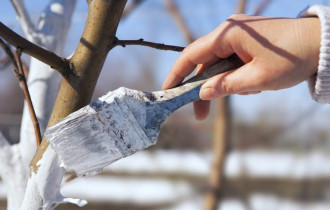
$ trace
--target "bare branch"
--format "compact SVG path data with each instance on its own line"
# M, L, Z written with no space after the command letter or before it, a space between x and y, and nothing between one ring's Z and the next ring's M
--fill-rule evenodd
M11 0L11 2L15 10L17 15L20 22L25 35L28 39L30 41L34 41L34 37L33 35L35 32L35 27L31 20L31 19L27 11L26 10L23 0Z
M115 38L114 42L115 46L120 46L125 47L128 45L136 45L145 46L161 50L169 50L179 52L183 51L184 47L177 46L171 45L166 45L162 43L157 43L146 41L145 42L143 38L136 40L120 40L117 38Z
M3 40L0 37L0 48L1 46L4 50L7 56L6 59L8 59L8 62L11 62L14 67L14 74L16 75L18 72L17 63L13 53L12 52L8 43L7 43ZM28 77L29 72L26 64L22 61L23 70L25 75L26 80Z
M32 118L35 132L37 146L39 146L41 142L41 136L39 124L36 116L35 112L30 95L27 85L21 60L20 56L20 52L17 51L19 50L15 50L14 53L19 73L14 75L19 79L19 80L24 92L25 99L28 105L31 117Z
M67 78L71 76L73 76L73 72L70 71L70 67L69 62L66 58L60 57L54 53L45 49L42 48L36 45L22 37L10 29L1 22L0 23L0 36L4 39L9 43L17 48L21 49L24 52L47 64L61 73L63 77Z
M240 0L240 2L238 4L237 8L236 13L245 13L246 5L246 0Z
M263 13L265 9L271 2L271 0L265 0L261 2L256 8L256 9L253 14L257 16Z
M0 37L0 47L3 48L3 49L11 62L13 64L14 68L18 69L17 68L17 64L14 56L11 50L9 45L3 40Z
M191 33L186 25L185 21L184 21L183 17L180 12L177 8L177 7L172 0L164 0L164 2L166 5L169 11L172 15L176 21L179 27L182 32L188 43L192 43L194 40L194 39Z

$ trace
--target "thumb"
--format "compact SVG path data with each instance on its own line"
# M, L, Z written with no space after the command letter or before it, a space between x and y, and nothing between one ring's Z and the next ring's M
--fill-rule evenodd
M236 94L241 92L258 91L262 87L258 83L257 79L260 78L256 65L253 65L253 60L237 69L217 75L207 80L202 86L200 92L200 98L203 100L208 100L233 94Z

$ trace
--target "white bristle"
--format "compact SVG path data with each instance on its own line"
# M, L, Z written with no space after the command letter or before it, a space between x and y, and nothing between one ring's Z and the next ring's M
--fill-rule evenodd
M48 129L45 134L52 148L58 153L66 168L73 170L79 175L93 174L101 172L104 167L121 158L125 157L145 148L155 143L150 140L141 127L140 122L138 122L127 105L125 98L127 91L134 91L124 88L120 88L98 99L89 105L73 113L60 122Z

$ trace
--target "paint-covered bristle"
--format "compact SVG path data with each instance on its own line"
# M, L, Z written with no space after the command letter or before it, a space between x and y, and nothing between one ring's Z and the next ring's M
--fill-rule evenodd
M91 174L100 172L104 167L121 158L130 155L155 143L155 141L149 138L141 125L141 119L138 121L127 104L126 96L127 98L127 90L122 88L101 97L89 105L73 113L57 124L47 129L45 134L52 148L58 153L66 168L73 170L79 175Z

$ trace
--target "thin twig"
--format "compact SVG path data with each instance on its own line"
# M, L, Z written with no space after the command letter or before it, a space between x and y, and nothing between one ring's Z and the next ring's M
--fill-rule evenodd
M53 68L59 71L62 75L63 76L67 78L73 74L74 73L70 71L70 66L69 62L66 58L60 57L54 53L45 49L42 48L36 45L22 37L15 32L10 29L1 22L0 23L0 36L4 39L9 43L17 48L19 48L26 53L47 64Z
M26 81L22 64L20 56L21 53L19 49L18 49L14 51L14 55L17 63L18 71L18 78L23 89L24 95L28 105L30 114L33 122L35 133L37 146L39 146L41 142L41 135L40 130L39 123L36 116L35 112L30 95Z
M16 61L14 55L11 50L9 44L5 42L5 41L0 38L0 47L2 47L5 52L7 56L6 59L7 59L11 62L14 67L13 70L15 75L18 74L17 62ZM25 77L27 80L29 73L27 66L24 62L22 62L24 74L25 74Z
M245 13L246 5L246 0L240 0L240 2L238 4L237 8L236 13Z
M271 0L265 0L261 2L256 8L256 9L253 14L254 15L258 16L259 15L264 12L265 8L271 3Z
M29 72L28 68L24 62L22 60L22 63L24 75L26 79L27 80L29 76Z
M179 27L182 32L182 33L186 39L188 43L192 43L194 40L194 39L183 18L183 17L177 7L172 0L164 0L164 2L166 5L169 11L172 15L176 21Z
M15 10L24 32L29 41L34 41L35 37L32 35L34 35L36 31L35 26L32 22L30 17L27 11L23 0L10 0Z
M179 52L183 51L184 47L171 45L166 45L162 43L157 43L146 41L145 42L143 38L136 40L120 40L117 38L115 38L114 43L114 45L119 46L125 47L128 45L136 45L145 46L161 50L167 50Z
M0 37L0 45L3 49L11 62L13 64L14 68L18 69L17 68L17 64L14 56L11 50L9 45L2 39Z

